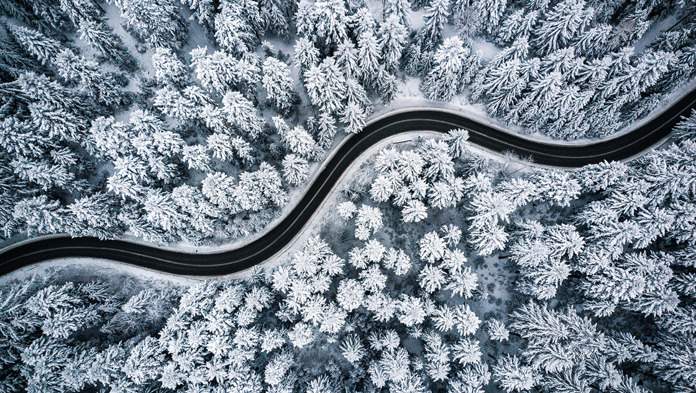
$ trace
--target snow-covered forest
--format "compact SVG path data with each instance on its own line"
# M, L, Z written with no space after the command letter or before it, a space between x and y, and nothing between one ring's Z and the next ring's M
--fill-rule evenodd
M265 227L287 204L290 189L307 183L313 162L321 161L339 135L359 132L375 107L399 98L400 86L416 78L425 97L443 101L462 96L499 120L528 132L564 139L606 136L641 118L666 101L668 94L690 82L696 67L693 1L486 1L448 0L326 1L109 0L105 4L89 0L0 0L0 105L1 191L0 216L3 237L13 239L60 232L109 238L129 236L156 243L216 244L254 234Z
M30 392L195 393L247 392L370 393L480 392L643 393L696 392L696 110L673 130L671 142L629 162L605 162L570 171L537 168L516 157L490 157L471 147L466 129L454 129L445 137L424 136L407 143L388 144L348 175L311 234L273 266L256 266L242 278L206 279L196 283L146 279L127 273L107 274L69 266L6 278L0 290L0 393ZM690 0L643 1L559 0L219 0L0 0L0 222L4 244L44 234L140 239L156 244L225 245L262 231L288 207L341 138L361 131L373 112L399 102L405 87L414 80L431 106L462 99L513 131L562 140L608 137L646 117L693 83L696 66L696 3Z
M0 391L7 392L241 392L605 392L627 393L688 392L696 390L696 272L695 199L696 155L696 112L674 130L678 142L630 163L604 163L569 172L529 169L522 164L484 158L468 149L466 131L453 130L447 139L422 139L409 145L385 147L345 184L322 228L274 268L255 267L245 278L172 285L118 277L71 273L70 268L7 284L0 294Z

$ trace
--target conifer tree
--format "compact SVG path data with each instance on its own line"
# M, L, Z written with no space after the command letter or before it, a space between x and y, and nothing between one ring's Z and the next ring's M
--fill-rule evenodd
M276 109L282 112L286 112L293 104L293 90L294 84L290 75L290 70L286 64L272 57L268 57L263 64L263 71L262 84L267 93L267 97L273 104Z
M399 19L396 14L390 14L380 26L380 32L379 45L382 49L382 56L386 70L392 73L397 71L399 67L405 46L408 32L406 28Z
M25 51L43 64L46 64L53 61L59 50L60 46L58 42L37 31L27 28L7 23L5 25L12 38L18 42L24 51Z
M450 4L450 0L433 0L427 8L426 8L424 16L425 23L420 33L421 44L424 49L430 50L436 47L441 42L443 28L449 17Z

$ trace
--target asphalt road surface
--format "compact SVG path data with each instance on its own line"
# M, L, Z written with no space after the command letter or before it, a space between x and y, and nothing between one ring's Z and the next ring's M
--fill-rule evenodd
M672 128L679 120L680 116L687 115L696 103L696 89L665 110L658 116L626 134L599 142L585 145L562 145L532 141L456 114L435 109L406 111L385 116L367 125L361 133L349 137L317 176L295 208L279 223L266 234L249 244L236 249L214 253L186 253L118 240L102 241L96 238L40 237L34 241L6 249L0 253L0 276L29 265L61 257L92 257L117 261L174 274L197 276L215 276L229 274L243 270L265 261L278 252L294 238L311 218L344 172L357 157L371 146L387 137L410 131L433 131L445 133L452 129L463 128L468 130L471 143L491 151L500 153L509 151L525 157L531 157L535 163L564 168L570 168L603 161L624 160L635 156L647 150L668 136Z

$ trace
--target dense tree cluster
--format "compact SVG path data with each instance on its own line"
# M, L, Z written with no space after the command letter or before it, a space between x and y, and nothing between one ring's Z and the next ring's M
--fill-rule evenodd
M142 289L137 285L114 286L101 279L36 278L6 285L0 293L0 388L4 391L82 391L91 389L212 392L305 391L476 391L684 392L694 390L694 299L696 288L694 268L694 176L696 111L677 126L677 142L630 163L600 163L567 173L542 169L517 172L490 162L482 164L467 148L465 131L454 130L442 141L422 138L411 148L386 148L375 156L373 186L359 194L344 192L335 209L342 222L327 223L330 239L343 238L332 247L318 236L311 237L284 262L271 269L256 268L244 279L205 282L167 289ZM507 283L508 300L491 310L490 268L481 266L482 257L495 259L514 281ZM449 187L461 183L462 191L448 204L439 204L438 185L442 181ZM417 200L429 220L407 221L406 206ZM422 197L412 193L403 205L396 196L415 187L422 182ZM214 195L234 210L233 192ZM147 204L162 204L163 195L147 193ZM218 173L215 184L203 192L220 190L226 179ZM311 144L291 155L297 159L315 145ZM154 219L171 220L163 210ZM420 162L413 172L405 162ZM389 179L392 191L380 191ZM133 124L115 126L132 132ZM115 121L104 118L104 124L114 127ZM269 200L279 191L269 188Z
M113 1L123 26L132 36L119 36L110 26L103 6L82 1L2 2L0 12L7 16L1 23L3 50L1 57L0 169L3 181L1 210L3 237L64 232L77 236L118 237L125 233L154 242L190 241L194 243L247 235L261 229L287 201L287 187L304 184L309 174L308 163L319 158L323 152L315 146L315 137L298 124L293 132L285 133L283 118L268 123L265 108L273 115L291 117L299 100L285 55L275 50L262 54L255 51L263 34L286 34L293 6L271 2L240 4L224 1L217 11L211 2L191 2L196 19L205 25L215 48L197 47L184 54L181 50L188 39L181 3L171 0ZM141 64L129 52L122 40L137 39L136 48L151 53L152 79L145 78ZM364 125L364 118L347 111L355 133ZM60 32L71 33L72 41Z
M682 2L608 2L577 0L539 1L532 2L434 0L425 5L424 24L406 51L405 70L422 78L421 87L427 97L446 101L468 89L471 100L483 102L489 114L499 117L509 124L521 125L528 132L538 132L560 139L573 139L608 135L653 111L674 89L683 85L693 77L695 44L693 6ZM498 44L503 49L491 59L483 61L471 47L475 37L483 37ZM653 39L645 33L657 27L670 14L676 14L675 22ZM459 37L443 38L443 29L450 21L459 32Z
M585 0L564 0L528 2L436 0L424 1L388 0L375 15L366 3L337 0L268 1L112 0L102 5L88 0L1 2L0 105L0 169L3 181L1 211L4 237L62 232L113 238L125 233L156 242L209 242L252 233L266 225L283 205L288 188L306 183L312 162L321 158L340 130L355 134L363 128L378 98L387 103L397 95L399 81L416 74L426 98L448 100L461 93L484 103L489 113L526 129L565 139L606 135L653 110L674 89L691 79L694 68L693 5L681 2L628 2L624 5ZM441 141L385 167L372 191L377 201L392 199L402 208L405 222L419 222L427 217L427 207L449 207L469 185L448 175ZM523 204L524 200L504 201L503 191L494 190L473 200L480 245L492 253L509 237L497 221L505 222L505 210ZM189 45L189 23L200 23L206 36L202 45ZM502 49L492 58L480 54L479 41L492 41ZM267 40L280 39L294 45L294 53L285 54ZM423 26L413 30L411 10L423 8ZM463 133L450 148L452 155L460 155ZM666 30L664 26L670 16L677 19ZM537 195L548 195L541 186Z
M492 376L481 356L480 344L474 336L482 322L463 300L470 299L478 281L458 249L460 231L455 227L442 228L443 251L435 250L427 237L441 235L433 232L422 239L421 258L429 262L418 274L404 250L387 249L373 238L351 252L347 261L334 253L326 242L317 237L310 238L289 262L266 274L257 269L246 280L208 281L183 289L135 291L125 287L118 293L103 280L59 284L37 280L9 285L0 294L0 334L4 339L0 387L4 391L80 391L87 389L175 391L181 389L203 392L352 391L388 389L395 392L422 391L434 384L444 387L486 385ZM445 271L454 277L438 284Z
M452 130L443 151L449 162L449 184L461 184L459 193L450 190L451 204L441 204L437 178L407 179L406 157L420 157L418 175L428 173L426 150L440 141L420 141L415 149L384 149L375 157L375 175L367 197L387 210L402 210L401 220L383 221L382 228L406 225L394 231L412 236L420 232L419 259L424 262L417 280L425 294L446 289L466 299L479 290L475 272L466 265L471 253L507 258L514 273L517 310L504 316L503 326L498 319L488 322L491 339L501 339L498 356L491 365L492 381L508 393L542 389L550 391L573 391L648 392L652 389L685 392L695 389L693 365L687 360L694 349L694 260L694 168L696 111L675 127L676 143L627 164L615 162L589 165L573 172L561 172L544 169L511 176L509 171L496 171L490 162L481 167L466 149L466 132ZM337 212L349 218L356 209L355 202L342 202ZM449 249L451 241L458 242L463 235L468 243L462 251ZM422 182L423 195L412 200L415 181ZM428 230L439 222L452 222L438 231ZM429 218L422 223L412 217ZM461 158L452 162L450 154ZM356 220L356 238L360 228ZM447 326L456 326L455 318Z
M346 188L322 237L312 237L286 262L269 271L255 270L244 280L209 281L180 288L158 289L79 278L32 279L6 285L0 292L0 392L262 392L483 392L688 392L696 390L696 111L674 128L674 143L629 163L605 162L570 171L527 168L516 171L470 153L467 130L453 130L443 139L422 139L407 147L386 147L376 155L369 183ZM605 136L646 115L691 79L696 68L695 5L689 1L501 0L384 0L382 4L337 0L111 0L106 3L78 0L0 0L0 222L4 238L63 232L105 238L129 235L155 242L208 242L246 236L262 229L289 200L289 187L303 185L339 132L360 133L377 100L392 101L406 76L417 76L426 98L447 101L464 94L507 123L562 139ZM501 49L492 57L478 51L485 40ZM293 54L274 49L274 40L293 45ZM422 9L423 23L415 30L411 11ZM190 45L190 23L205 34Z

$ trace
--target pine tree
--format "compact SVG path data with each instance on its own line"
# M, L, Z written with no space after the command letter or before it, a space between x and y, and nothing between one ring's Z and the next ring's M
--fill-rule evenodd
M426 265L421 271L419 275L419 284L427 293L431 294L436 291L440 290L446 282L445 274L443 270L438 267L431 265Z
M594 15L594 10L586 6L584 0L564 0L555 5L552 10L547 12L544 19L533 32L535 37L534 42L542 54L547 54L567 45L574 41L588 26Z
M478 287L478 278L477 274L471 272L471 268L467 267L465 268L461 268L455 271L451 272L448 282L444 287L444 290L451 291L451 297L458 296L468 299L472 297L474 292Z
M157 378L160 369L164 361L164 354L156 338L148 336L133 347L123 367L123 371L135 384L140 385Z
M470 0L452 0L451 7L451 19L452 23L460 33L468 36L472 36L478 33L482 27L483 19L479 14L478 10L474 6Z
M224 112L226 113L228 122L236 126L252 139L256 139L262 132L262 121L256 113L256 109L250 101L243 97L241 93L230 91L224 95L222 102Z
M397 317L400 323L401 323L407 327L411 327L422 324L424 322L426 314L422 300L420 298L402 294L399 301L397 303Z
M296 126L280 137L282 141L289 151L305 158L312 158L317 148L316 143L310 134L301 126Z
M204 87L217 93L222 95L232 86L237 78L233 72L233 64L235 61L234 57L222 51L216 51L210 55L206 55L207 47L199 47L194 49L190 52L191 60L191 67L195 70L196 76Z
M294 61L296 66L300 68L301 73L318 64L320 55L319 50L314 45L312 41L304 37L300 37L297 41L295 45Z
M474 3L475 7L483 21L483 23L487 32L491 33L497 30L497 28L500 23L501 17L505 11L507 0L495 0L491 1L478 1Z
M672 135L679 140L683 140L696 139L696 110L692 110L688 117L683 116L681 121L674 127L672 131Z
M289 14L291 13L291 9L294 5L287 4L281 1L273 0L263 0L259 2L261 20L263 20L263 30L267 32L273 33L279 36L288 36L290 26L289 19Z
M81 223L77 232L73 235L84 236L95 236L101 239L113 238L122 234L118 222L114 221L112 216L115 208L113 201L105 193L97 192L97 193L77 199L67 207L77 223Z
M311 102L316 107L321 109L327 115L338 112L341 108L345 92L345 77L336 63L333 58L327 58L318 66L313 66L304 73L304 85Z
M63 232L68 220L63 207L60 206L60 202L56 200L49 200L47 196L43 195L35 197L25 198L16 203L13 210L13 218L29 236L34 236L44 234L50 234Z
M46 160L37 161L32 159L28 159L24 157L20 157L11 161L8 165L11 167L18 179L35 183L41 189L46 191L58 188L67 189L71 188L75 179L75 175L69 171L67 167L62 165L53 165Z
M324 49L324 53L328 53L330 48L334 48L348 37L346 30L347 23L345 3L341 0L322 0L316 2L312 11L313 27L312 33L316 37L315 41L320 47Z
M54 63L60 76L64 79L70 82L78 82L87 91L88 95L102 103L109 105L117 105L124 102L124 96L121 92L112 74L102 74L97 63L93 61L88 60L81 56L77 56L71 51L65 48L55 56Z
M20 26L13 25L9 23L5 25L12 38L18 42L22 49L35 58L43 64L46 64L53 61L60 48L60 44L56 41L48 37L37 31Z
M488 223L478 229L478 227L471 231L469 240L476 248L477 252L481 255L488 255L497 250L501 250L505 248L508 239L508 235L503 227L496 224Z
M308 177L309 169L306 159L297 156L293 154L289 154L282 160L283 170L283 177L289 184L297 186L305 182Z
M346 103L350 103L352 102L358 104L365 110L366 114L371 111L371 100L367 96L367 94L365 90L356 79L352 78L347 78L345 85L345 89L344 94Z
M127 70L134 70L137 66L136 62L132 55L128 52L123 42L119 36L113 33L106 23L102 20L83 19L79 22L78 31L80 39L84 40L99 51L103 56L112 60L117 64L123 67Z
M164 192L156 189L152 189L147 192L147 194L143 204L147 215L146 217L148 221L154 225L158 226L167 231L174 229L181 226L183 221L183 218L176 208L176 205L170 194Z
M390 14L380 26L380 36L378 44L382 49L382 54L383 62L387 71L393 73L397 71L404 51L408 33L407 29L401 22L398 15L394 14Z
M423 17L425 22L423 29L419 32L422 46L425 50L430 50L436 47L441 41L443 28L449 17L450 0L433 0L426 9Z
M203 172L207 172L211 170L210 161L210 156L208 155L206 146L198 145L187 145L182 148L181 152L182 160L187 164L188 168L199 171Z
M522 8L508 15L506 19L502 21L498 34L498 38L503 41L509 43L521 38L525 38L529 37L538 20L539 14L537 10L526 12Z
M613 49L610 41L612 36L612 25L600 24L585 31L579 36L574 44L577 53L592 58L598 58L604 55L608 52Z
M161 47L156 49L156 50L152 57L152 62L155 72L155 76L160 83L172 83L176 85L180 85L187 81L188 69L175 55L170 48L165 47Z
M426 205L422 202L418 200L410 200L406 204L402 210L402 218L405 223L412 222L419 222L427 218L427 209Z
M343 339L339 348L344 358L350 363L354 365L358 365L359 363L366 354L364 347L358 335L353 334L348 336Z
M448 132L447 141L449 147L449 151L453 158L463 158L467 149L467 143L469 136L468 131L463 129L453 129Z
M215 17L215 38L219 45L221 46L229 53L239 57L248 52L254 47L257 42L257 30L262 22L258 13L258 3L249 1L240 3L226 2L222 3L221 11Z
M353 14L349 16L349 26L352 31L352 37L359 38L364 32L370 32L374 34L376 32L377 24L370 10L367 7L364 6L357 8Z
M437 50L433 59L434 63L431 70L423 81L423 88L430 99L450 100L454 95L459 93L470 80L477 67L477 62L476 58L472 56L469 48L465 48L462 42L456 37L446 39L441 47Z
M347 201L342 203L337 206L337 211L340 217L344 218L345 219L351 219L357 210L357 209L354 203L350 201Z
M426 370L428 374L433 381L443 381L447 379L451 370L450 359L450 349L448 345L442 341L441 336L435 333L426 335L425 340L425 353L424 357L427 362Z
M117 5L121 11L121 15L126 25L133 29L136 34L153 48L164 46L170 46L178 50L183 44L185 32L185 25L179 12L179 4L171 0L117 0Z
M453 360L457 361L458 363L466 365L469 364L479 364L482 356L480 346L478 342L470 338L462 338L457 342L452 347Z
M376 85L376 81L381 59L381 51L382 49L374 34L370 31L363 32L358 39L358 57L359 73L358 75L363 84L374 88Z
M68 142L75 142L79 143L84 138L86 127L86 119L82 116L66 108L47 102L36 102L30 104L28 107L32 123L35 127L35 132L47 135L52 138Z
M340 121L345 124L345 131L348 133L358 133L362 130L365 125L365 121L366 115L364 111L360 105L354 102L349 102L344 108L341 116Z
M364 241L368 239L370 235L375 233L383 227L383 219L381 211L377 208L367 205L361 205L357 212L356 219L356 229L355 233L357 238Z
M400 24L406 28L410 27L410 22L409 18L411 9L411 5L408 0L387 0L384 5L383 12L383 20L386 21L393 15L397 17Z
M336 300L341 307L347 311L350 312L356 309L362 305L364 299L365 291L360 282L353 279L342 279L338 286L338 291L336 295Z
M493 368L494 377L499 386L509 393L514 392L520 392L527 391L535 387L539 382L539 377L535 370L528 366L523 365L516 356L506 354L499 358L498 362Z
M320 115L317 126L318 142L319 146L323 149L327 149L332 143L337 130L336 122L335 117L327 112L322 112Z
M267 98L271 101L275 108L281 112L285 112L293 105L293 90L294 84L290 74L290 70L286 64L272 57L268 57L263 64L263 72L262 83L267 94Z
M358 77L361 71L358 62L358 52L351 40L347 40L339 44L335 54L337 63L348 77Z
M439 236L436 232L430 232L422 237L419 242L420 250L420 258L428 262L432 263L439 260L444 256L446 248L445 242Z

